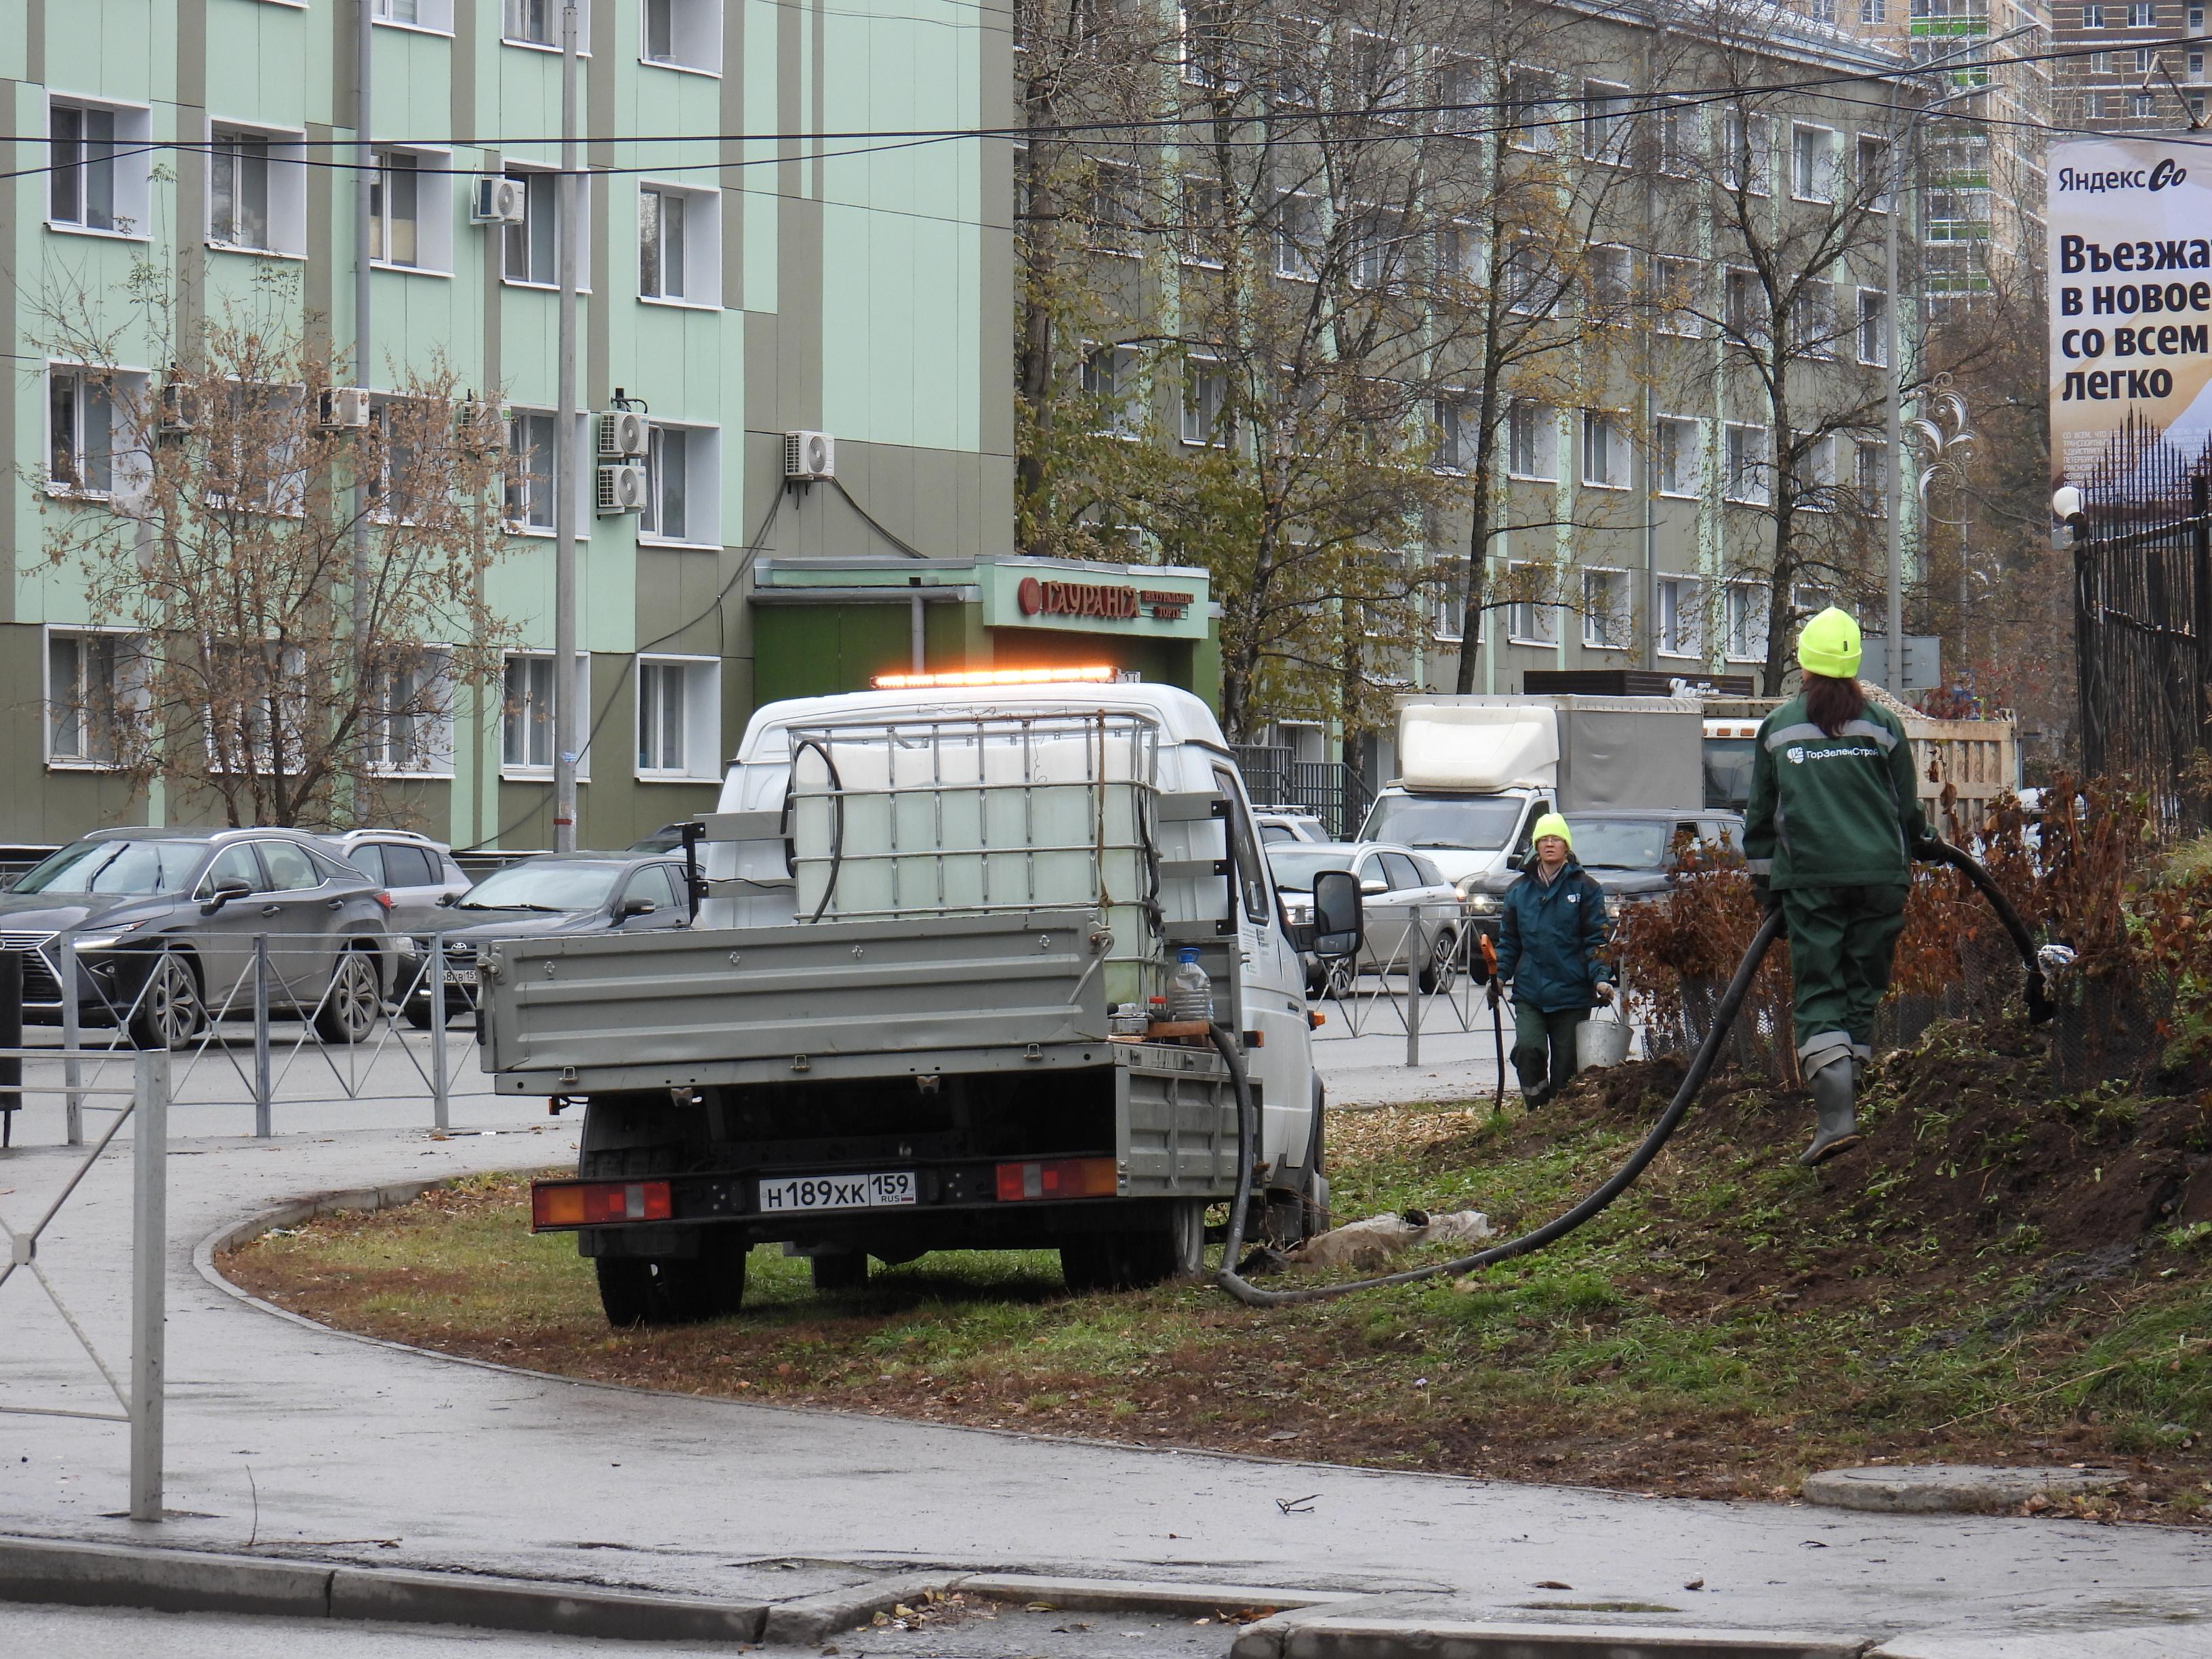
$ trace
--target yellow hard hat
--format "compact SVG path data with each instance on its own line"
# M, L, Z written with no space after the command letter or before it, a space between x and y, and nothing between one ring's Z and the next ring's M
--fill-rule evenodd
M1543 814L1536 821L1532 830L1531 844L1547 837L1558 837L1571 850L1573 843L1571 832L1565 819L1556 812Z
M1862 631L1858 623L1848 612L1832 605L1809 619L1800 634L1796 654L1800 665L1805 672L1833 678L1848 678L1856 676L1863 657Z

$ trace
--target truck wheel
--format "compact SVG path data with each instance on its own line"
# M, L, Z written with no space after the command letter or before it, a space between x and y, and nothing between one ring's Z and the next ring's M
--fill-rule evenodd
M746 1253L741 1241L726 1246L708 1235L696 1258L598 1257L594 1261L602 1306L611 1325L617 1328L696 1323L738 1311L745 1285Z
M846 1291L866 1287L869 1275L869 1258L864 1251L840 1251L815 1255L809 1259L812 1285L817 1294Z
M1149 1225L1072 1237L1060 1248L1063 1278L1071 1291L1078 1292L1145 1289L1175 1278L1195 1278L1203 1271L1204 1204L1197 1200L1178 1200Z

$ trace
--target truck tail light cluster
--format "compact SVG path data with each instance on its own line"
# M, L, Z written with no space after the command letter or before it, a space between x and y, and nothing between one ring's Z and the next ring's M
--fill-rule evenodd
M999 1164L995 1171L996 1198L1002 1202L1039 1200L1060 1200L1115 1196L1118 1192L1118 1173L1115 1161L1112 1157Z
M636 1182L535 1182L532 1192L532 1231L540 1231L599 1224L669 1219L672 1214L670 1183L664 1180Z

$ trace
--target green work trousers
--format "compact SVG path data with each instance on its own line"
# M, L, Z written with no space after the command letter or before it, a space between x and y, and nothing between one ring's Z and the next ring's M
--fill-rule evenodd
M1795 987L1795 1032L1801 1054L1820 1037L1845 1033L1852 1044L1863 1048L1870 1043L1875 1012L1889 988L1895 949L1904 926L1907 889L1901 884L1786 889L1781 895L1790 946L1790 962Z
M1537 1105L1554 1095L1571 1079L1577 1069L1577 1031L1590 1015L1587 1008L1575 1008L1547 1012L1518 1002L1515 1006L1515 1042L1510 1055L1525 1101Z

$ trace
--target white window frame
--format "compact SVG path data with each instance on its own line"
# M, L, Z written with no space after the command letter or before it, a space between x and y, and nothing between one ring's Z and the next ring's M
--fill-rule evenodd
M1225 33L1220 37L1224 46L1218 64L1210 70L1202 61L1203 53L1194 56L1189 49L1194 12L1209 12L1225 21L1234 15L1225 6L1181 4L1177 9L1177 55L1181 78L1185 84L1232 91L1240 85L1233 64L1233 44Z
M1630 487L1632 470L1626 417L1618 410L1583 408L1579 423L1579 482L1586 488L1625 491ZM1593 474L1593 459L1599 462L1598 472Z
M546 763L508 760L507 740L509 725L517 717L507 701L507 668L517 660L554 662L555 654L550 649L510 649L504 653L500 686L500 775L502 779L544 780L552 777L555 736L555 712L549 707L544 716ZM575 669L578 714L575 727L584 745L575 773L580 781L588 781L591 760L590 730L595 714L591 696L592 653L580 650ZM551 690L552 672L550 667L544 678L549 693Z
M1816 123L1794 122L1791 126L1790 189L1793 200L1826 204L1833 201L1837 173L1836 149L1837 130ZM1809 178L1806 163L1810 161Z
M419 757L418 763L395 763L380 751L388 750L392 740L392 732L370 730L366 736L369 772L377 776L433 780L455 776L454 683L452 678L452 647L443 645L426 645L419 654L425 662L436 664L428 678L441 687L437 708L420 717L427 727L427 741L407 738ZM368 724L373 728L388 724L372 713Z
M1508 643L1555 650L1560 642L1559 620L1559 606L1554 602L1513 600L1505 606ZM1508 562L1509 581L1515 572L1529 569L1542 569L1555 574L1551 567L1540 562ZM1540 626L1547 632L1535 632Z
M1473 459L1474 444L1480 435L1470 422L1480 419L1479 400L1464 391L1450 390L1437 398L1432 410L1437 434L1435 470L1455 476L1463 475Z
M1656 492L1665 498L1696 500L1703 496L1703 422L1695 416L1662 415L1654 419L1654 471ZM1670 485L1669 472L1676 474Z
M1224 199L1221 181L1208 176L1185 173L1177 181L1177 198L1181 218L1179 228L1180 256L1183 264L1206 269L1222 269L1223 264L1217 249L1210 246L1206 238L1223 224Z
M411 522L395 519L386 503L389 490L388 467L391 452L387 435L378 453L380 463L385 464L380 474L374 482L368 515L378 523ZM410 400L400 394L373 393L369 400L372 427L382 430L387 428L392 406L404 404Z
M1618 326L1626 326L1635 299L1635 263L1633 251L1625 245L1601 244L1591 246L1588 253L1589 298L1600 319ZM1612 270L1613 278L1601 279L1601 271Z
M1869 212L1888 214L1891 205L1891 185L1889 158L1893 153L1891 140L1882 135L1861 133L1856 139L1856 161L1860 174L1859 185ZM1881 176L1879 187L1870 188L1869 168L1878 166Z
M526 24L528 9L535 9L541 0L501 0L501 44L523 50L559 54L562 50L561 37L562 9L570 0L542 0L549 39L542 41L520 32L518 20ZM577 9L577 46L579 57L590 57L592 0L572 0Z
M1465 642L1466 618L1463 608L1468 556L1462 553L1437 556L1433 566L1443 576L1431 586L1430 618L1431 636L1437 642L1456 646ZM1476 623L1478 644L1483 643L1480 615Z
M717 189L702 190L693 185L649 179L639 180L636 203L637 297L640 303L687 309L719 311L723 309L720 264L722 192ZM682 203L682 292L672 295L666 292L665 234L659 252L664 270L660 281L663 292L650 295L646 291L645 232L647 192L665 200L672 198Z
M1628 571L1615 568L1583 566L1581 573L1582 599L1581 643L1585 649L1604 651L1626 651L1632 648L1633 616Z
M637 539L641 545L717 550L721 545L720 520L720 428L711 425L654 420L650 425L647 505L639 516ZM664 514L662 468L669 443L680 441L683 447L684 527L682 535L665 534L659 527Z
M500 280L506 286L557 293L560 237L558 168L550 165L508 160L502 163L502 177L524 184L526 195L526 222L520 226L500 226ZM519 237L527 255L540 202L544 206L548 225L548 268L543 276L516 276L509 269L509 256ZM580 293L591 293L590 237L580 238L576 252L577 283ZM587 180L577 191L581 211L588 221L590 208ZM535 270L535 259L526 258L526 265Z
M1136 348L1119 343L1085 343L1078 370L1079 386L1087 395L1106 398L1109 410L1108 425L1097 429L1094 435L1110 436L1133 441L1140 439L1144 418L1136 404L1142 356Z
M1088 198L1087 245L1094 252L1135 258L1143 253L1145 173L1139 163L1097 159L1092 163L1091 185Z
M557 511L552 474L552 450L558 417L557 411L518 405L508 410L508 477L502 490L502 519L507 534L553 537ZM541 476L517 471L517 462L526 460L530 447L526 428L518 442L517 426L542 420L545 426L544 448L546 471ZM544 477L543 500L546 520L542 526L530 521L529 480L538 476ZM515 516L510 509L520 492L523 506L522 516Z
M1859 364L1875 367L1888 367L1888 320L1887 309L1889 297L1885 290L1862 287L1856 289L1855 333L1855 352ZM1875 355L1868 355L1869 313L1869 303L1870 299L1875 302L1878 325L1874 336Z
M1801 457L1801 466L1795 493L1799 506L1809 512L1827 513L1835 511L1837 494L1836 438L1833 433L1823 433L1814 436Z
M1722 156L1719 171L1723 187L1755 198L1766 198L1773 192L1772 118L1763 113L1745 114L1731 109L1723 115L1721 125ZM1739 161L1745 164L1740 174Z
M40 185L44 195L46 228L57 233L143 242L150 240L150 107L146 105L54 92L46 100L46 148L40 159L52 169ZM112 118L111 153L104 163L87 159L65 168L59 164L56 152L55 115L58 109ZM91 223L88 198L92 167L106 167L109 225ZM76 218L58 217L54 211L54 193L67 174L73 184Z
M1809 278L1799 285L1793 304L1792 331L1796 335L1798 349L1805 356L1825 360L1833 360L1841 323L1835 301L1835 284L1829 280Z
M1771 450L1771 431L1767 426L1756 422L1729 422L1723 425L1722 491L1726 501L1741 504L1764 506L1771 502L1771 471L1773 463ZM1749 434L1747 447L1755 447L1756 454L1738 458L1739 434ZM1752 483L1745 483L1747 471L1754 475Z
M655 654L640 654L633 725L635 775L640 782L720 782L721 774L720 716L720 659L714 657ZM663 675L648 675L647 670L679 670L682 675L683 766L677 768L647 767L638 751L645 746L645 720L655 698L648 694L648 686L663 681Z
M52 668L54 642L58 640L112 640L121 643L145 637L131 629L100 624L49 625L43 629L40 652L41 700L40 720L43 763L51 771L113 772L123 768L121 757L101 759L89 755L59 754L54 746L56 694ZM143 713L149 703L143 681L134 688L127 679L118 652L116 684L112 690L118 711L133 708ZM81 680L85 660L80 653L78 669Z
M1760 583L1731 580L1723 585L1722 629L1724 660L1735 662L1765 662L1767 623L1766 589ZM1738 607L1742 610L1742 639L1745 648L1738 651Z
M1862 438L1854 441L1853 487L1862 512L1871 517L1886 520L1888 516L1887 482L1888 446L1886 440Z
M1693 161L1702 125L1696 106L1669 102L1657 111L1660 139L1657 162L1660 173L1678 179L1693 176Z
M1556 412L1536 399L1516 397L1509 402L1507 415L1507 475L1510 478L1556 484L1558 481ZM1526 457L1523 453L1516 427L1525 421L1529 438Z
M1753 268L1724 266L1722 275L1722 315L1723 335L1746 345L1761 344L1771 338L1771 318L1768 294ZM1740 319L1732 301L1739 291L1747 297L1747 314Z
M1705 319L1698 309L1705 268L1703 261L1689 257L1661 255L1654 259L1652 270L1653 295L1657 306L1656 332L1673 337L1693 339L1705 337ZM1675 277L1685 275L1690 279L1680 289L1682 301L1680 305L1670 302L1676 291Z
M373 207L372 230L379 252L371 261L374 268L405 275L450 276L453 274L453 162L450 152L396 146L376 148L373 152L380 164L372 186ZM392 258L392 204L398 195L392 182L411 170L415 204L416 260L410 264ZM404 158L409 167L393 167L388 162Z
M1581 148L1583 159L1615 167L1627 166L1633 159L1630 153L1634 129L1633 95L1630 86L1587 78L1583 84L1583 100L1581 125Z
M53 496L100 501L133 494L145 483L146 465L143 452L129 447L150 383L144 370L87 365L56 359L46 362L41 419L45 433L40 454L46 491ZM107 383L95 393L107 409L107 482L100 486L82 483L89 447L84 423L88 410L86 392L102 379ZM73 478L58 477L53 468L55 381L58 379L73 382L70 443Z
M206 243L210 249L260 258L307 258L305 144L303 131L211 116L208 123ZM228 228L217 224L216 181L220 149L226 140L260 141L266 143L266 208L268 246L258 246L219 236L217 230L236 227L237 216ZM234 161L234 197L239 185Z
M1703 661L1705 655L1705 617L1702 579L1692 574L1667 574L1655 578L1653 635L1655 655L1675 659ZM1686 617L1691 625L1686 631L1681 625Z
M404 19L393 15L401 0L373 0L372 21L378 26L451 38L453 33L453 0L410 0L416 16Z
M1503 113L1509 128L1509 147L1528 153L1549 153L1559 148L1559 139L1556 125L1557 90L1552 73L1533 66L1517 65L1509 69L1504 77L1505 108Z
M1194 355L1186 357L1179 406L1179 433L1181 443L1192 447L1225 447L1230 440L1221 423L1221 414L1227 395L1227 372L1218 359Z
M641 0L639 9L639 63L647 67L720 79L723 55L724 0ZM653 55L654 12L664 7L668 17L670 37L668 54Z
M1309 192L1291 191L1280 194L1275 199L1273 234L1275 276L1287 281L1314 282L1319 273L1315 261L1320 243L1320 198Z

